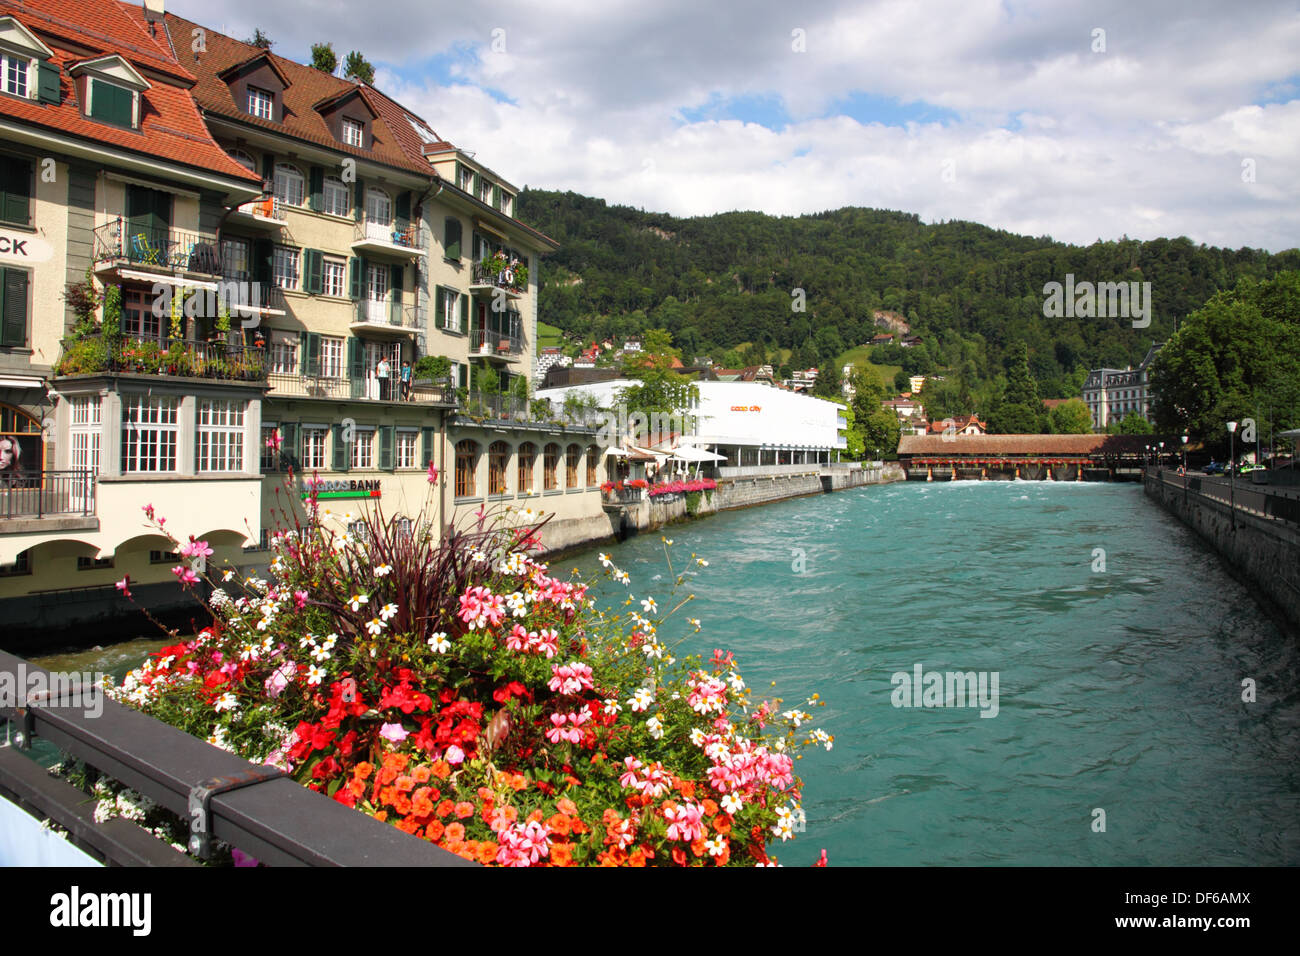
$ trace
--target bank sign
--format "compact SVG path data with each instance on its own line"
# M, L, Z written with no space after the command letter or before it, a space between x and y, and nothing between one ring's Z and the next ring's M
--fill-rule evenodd
M8 230L0 230L0 261L20 263L38 263L50 260L53 255L53 248L47 241L29 233L16 232Z
M300 494L303 499L309 498L310 488L315 488L318 499L344 499L381 498L380 480L321 480L314 483L308 482L309 488Z

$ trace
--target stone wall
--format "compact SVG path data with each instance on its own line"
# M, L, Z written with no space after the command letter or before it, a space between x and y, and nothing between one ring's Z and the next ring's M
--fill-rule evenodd
M1144 492L1184 523L1219 553L1230 573L1269 599L1293 625L1300 626L1300 530L1293 525L1243 512L1239 508L1234 525L1230 506L1214 499L1191 492L1184 493L1182 486L1165 482L1150 474L1144 480Z

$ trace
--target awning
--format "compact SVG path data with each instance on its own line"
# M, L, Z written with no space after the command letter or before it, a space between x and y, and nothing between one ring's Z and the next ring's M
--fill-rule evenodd
M694 462L717 461L727 461L726 457L715 453L692 446L686 445L673 449L672 456L681 460Z
M220 289L217 283L213 282L189 279L179 276L162 273L152 273L126 269L118 269L118 275L123 278L157 283L180 288L193 288L216 292Z

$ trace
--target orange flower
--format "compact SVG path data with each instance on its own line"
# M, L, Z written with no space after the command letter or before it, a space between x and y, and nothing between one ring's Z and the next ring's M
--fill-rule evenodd
M444 817L453 813L455 806L451 800L442 800L437 806L435 812L440 817Z
M421 816L427 816L433 813L434 806L429 796L430 788L426 787L422 787L413 794L412 799L412 805L414 813Z
M419 828L419 824L414 819L407 817L397 822L396 827L405 832L414 835Z
M428 782L431 776L431 771L428 765L419 765L413 769L411 774L416 783L423 784Z
M454 852L458 855L468 860L474 861L476 857L476 848L469 843L459 844L457 848Z
M524 790L528 785L528 780L523 774L515 774L511 777L510 786L517 792Z
M397 769L385 763L379 773L377 779L380 784L389 785L395 780L398 775Z
M613 808L606 808L602 814L602 823L609 825L616 825L621 822L622 818Z
M693 781L678 779L676 782L676 787L681 795L685 799L691 799L694 797L695 785Z
M640 847L636 847L628 857L628 865L632 867L644 867L647 865L646 860L646 855Z
M478 844L477 859L479 863L486 865L494 862L499 850L498 844L493 841L483 841Z
M464 825L458 822L452 822L445 827L445 835L448 841L459 842L464 840L465 836L465 830Z
M543 821L544 814L542 810L538 808L529 813L525 820L528 822L535 822L539 823Z
M719 807L712 799L706 798L701 803L701 807L705 816L713 816L718 813Z
M556 843L551 846L550 851L550 861L553 866L563 867L572 865L572 846L567 843Z
M584 834L590 832L589 827L579 818L573 817L570 824L571 829L574 834Z
M352 771L354 780L363 780L369 777L375 768L371 763L363 761L354 766Z
M426 837L430 840L436 843L443 837L445 831L442 823L436 820L434 820L427 825L426 830Z
M578 808L574 802L567 798L561 798L556 804L558 812L570 816L576 816L578 812Z
M450 776L451 768L449 764L444 760L438 760L432 766L432 773L440 779L446 780Z
M719 834L725 835L731 833L731 821L726 815L718 815L712 822L713 829Z
M475 808L473 804L467 801L462 801L455 804L455 814L460 819L465 819L473 816L475 812Z
M495 799L493 791L489 788L480 786L477 790L477 794L482 801L490 802Z
M374 818L382 822L386 821L388 815L386 810L380 810L374 814Z
M705 841L702 839L698 839L690 844L692 852L696 857L703 857L708 853Z
M414 789L415 783L414 778L408 775L400 775L396 778L395 785L396 789L403 792L409 792Z
M714 858L718 866L725 866L729 863L730 857L730 847L729 842L724 848L722 853L718 856Z
M569 817L558 812L546 821L546 825L552 832L562 836L567 836L570 832L570 822Z

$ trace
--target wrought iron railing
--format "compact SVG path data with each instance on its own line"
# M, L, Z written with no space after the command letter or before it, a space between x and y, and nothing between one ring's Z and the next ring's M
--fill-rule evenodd
M124 264L170 271L183 271L213 275L221 273L221 261L215 235L172 228L156 229L136 227L120 217L95 229L94 258L96 265L108 263Z
M404 227L399 227L397 223L392 221L385 222L368 218L364 218L357 221L354 234L354 243L366 241L382 243L402 247L415 252L423 252L420 238L420 226L416 223L411 223Z
M0 515L7 519L68 515L89 516L95 514L95 471L88 469L53 470L13 473L8 471L0 472Z
M475 327L469 332L469 347L472 355L481 356L494 355L511 356L520 354L523 349L523 342L521 337L489 328L486 329Z
M526 284L517 273L516 269L507 266L503 268L495 266L490 267L482 259L473 264L471 285L496 287L519 293L526 291Z
M393 369L386 383L373 375L366 375L357 369L347 376L333 377L320 375L271 371L266 378L274 396L293 396L347 400L398 401L443 404L450 404L449 390L444 386L426 383L414 384L407 395L402 394L400 379L400 367Z
M62 341L62 355L55 367L56 376L102 372L153 374L245 382L264 382L267 374L266 348L231 344L225 341L197 341L166 337L152 338L124 337L107 340L100 334Z
M362 299L357 304L355 322L375 326L403 328L415 330L422 328L423 308L416 306L405 306L399 301Z

